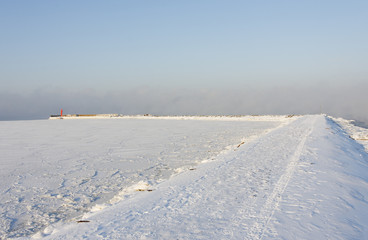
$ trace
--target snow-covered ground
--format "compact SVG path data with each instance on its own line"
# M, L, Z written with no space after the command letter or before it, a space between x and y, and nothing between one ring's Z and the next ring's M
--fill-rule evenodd
M365 148L367 152L368 150L368 129L366 128L361 127L357 126L354 124L354 120L348 120L341 118L339 118L329 117L333 120L338 124L348 133L351 138L355 140L359 143L363 145Z
M149 118L143 116L135 118L130 117L117 119L74 119L56 120L0 122L0 153L1 157L0 180L0 238L11 237L28 236L59 220L67 221L89 211L96 204L114 203L123 199L127 188L142 181L151 185L155 185L173 175L194 167L200 162L212 159L224 151L278 126L289 119L282 117L263 118L267 121L247 121L237 118L221 119L225 121L209 121L217 118L188 118ZM262 120L261 117L253 120Z
M335 123L331 118L319 115L290 118L283 116L223 119L168 119L89 119L46 121L0 122L0 152L1 156L0 183L0 238L25 237L53 239L266 239L368 239L368 156L362 145L358 143L341 128L350 129L350 135L356 132L349 122Z

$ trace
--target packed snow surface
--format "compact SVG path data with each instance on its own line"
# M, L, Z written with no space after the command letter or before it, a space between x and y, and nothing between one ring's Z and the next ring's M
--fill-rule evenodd
M0 122L0 152L1 156L0 183L0 238L91 239L368 239L368 156L363 146L351 137L355 130L346 122L337 123L330 118L322 115L296 117L274 116L257 118L209 119L184 118L162 119L75 119L48 121ZM350 136L345 132L350 129Z

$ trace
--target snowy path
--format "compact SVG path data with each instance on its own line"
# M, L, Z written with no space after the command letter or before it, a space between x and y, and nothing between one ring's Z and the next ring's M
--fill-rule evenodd
M85 237L93 239L269 239L367 239L368 202L367 154L360 145L348 138L338 126L323 116L306 116L275 130L234 150L219 155L216 160L201 164L195 170L186 172L155 186L147 186L151 191L142 191L131 193L131 197L117 204L99 211L85 215L86 223L71 223L64 226L49 227L35 237L45 236L51 239L81 239Z

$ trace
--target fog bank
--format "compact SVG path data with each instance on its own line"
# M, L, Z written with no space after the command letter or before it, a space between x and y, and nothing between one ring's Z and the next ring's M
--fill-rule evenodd
M177 88L173 89L154 87L142 87L131 89L101 92L94 89L80 89L42 88L26 94L22 93L0 92L0 120L45 119L51 114L58 114L61 108L67 113L89 114L100 113L141 114L166 115L237 115L286 114L314 114L323 113L344 118L357 120L368 124L368 93L368 82L354 85L342 85L326 84L319 86L266 86L262 87L248 86L242 86L238 88L217 89L213 88L201 89Z

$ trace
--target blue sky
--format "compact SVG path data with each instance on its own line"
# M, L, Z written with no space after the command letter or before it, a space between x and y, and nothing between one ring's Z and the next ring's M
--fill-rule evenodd
M59 103L54 99L53 107L63 106L63 100L77 92L93 94L98 98L112 91L123 91L138 92L131 99L141 97L138 93L147 89L162 89L180 94L180 89L197 92L226 91L230 92L251 86L256 90L262 91L271 86L284 88L300 86L310 89L314 87L337 85L354 92L355 87L368 82L368 1L350 1L331 0L313 1L215 1L0 1L0 8L0 72L2 101L11 101L8 95L16 96L28 103L31 96L41 91L50 93L61 91L66 92L66 96L60 96ZM114 111L125 111L120 107L112 108L119 103L107 104ZM28 113L24 118L34 118L37 114ZM1 111L10 104L1 103ZM221 93L226 100L232 96ZM6 109L9 115L18 115ZM0 115L0 119L12 119L7 117ZM26 104L19 100L18 105ZM81 106L81 111L88 109Z

